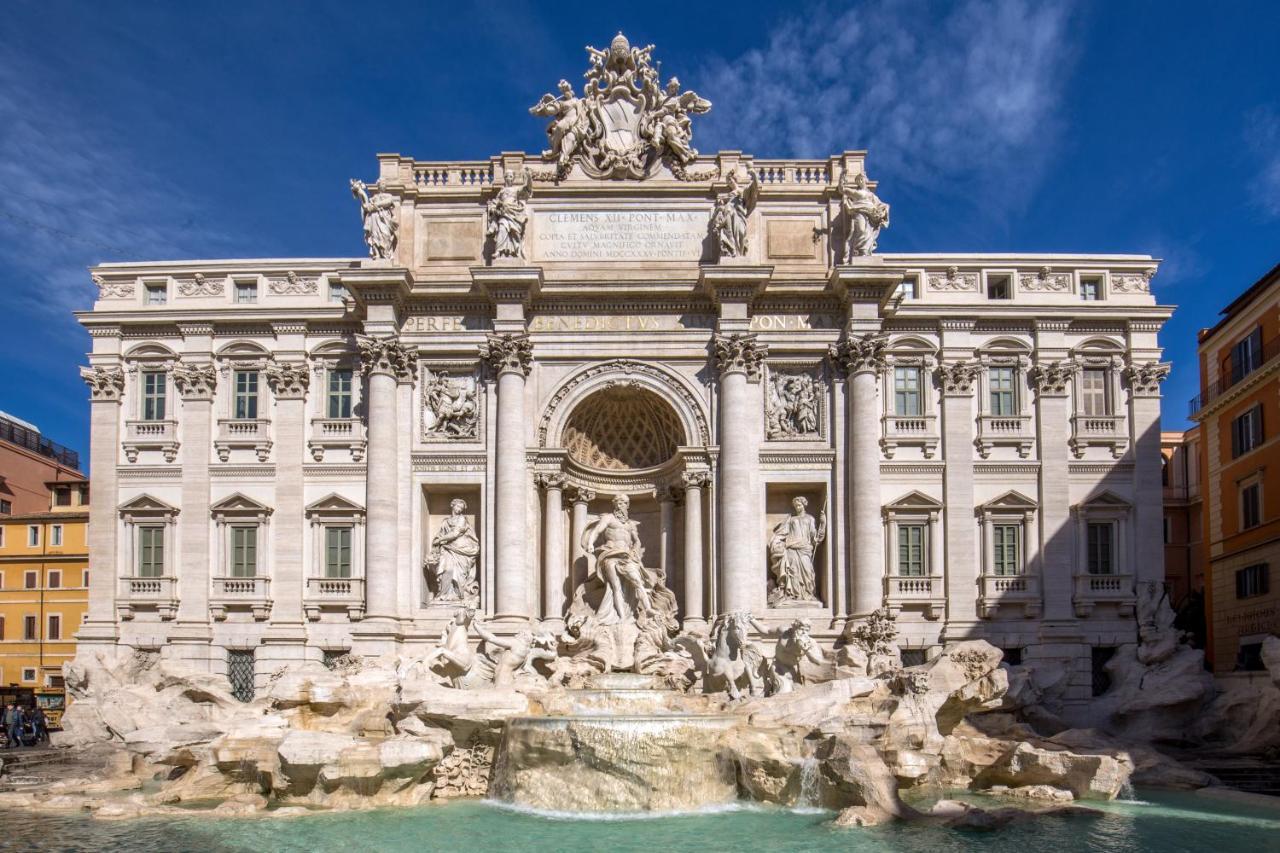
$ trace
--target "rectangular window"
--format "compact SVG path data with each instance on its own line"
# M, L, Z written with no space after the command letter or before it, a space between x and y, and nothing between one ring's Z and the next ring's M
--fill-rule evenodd
M1008 300L1012 298L1012 294L1011 277L1007 275L992 275L987 277L987 295L988 299L999 300Z
M38 639L38 623L37 616L33 615L25 615L23 623L23 639L29 641Z
M0 499L0 514L6 514L4 515L12 514L12 502L6 499Z
M233 696L243 702L248 702L253 699L255 691L255 668L254 651L229 650L227 659L228 679L231 685Z
M258 401L259 375L258 371L248 370L237 370L234 374L233 419L258 419Z
M258 296L258 290L256 282L235 282L235 302L239 304L245 304L256 303Z
M0 616L0 640L5 640L5 621L3 616Z
M990 414L997 416L1012 416L1016 414L1015 379L1015 369L1011 367L994 367L989 370L988 376L990 396Z
M81 506L87 506L89 503L90 490L88 485L81 485L79 488L79 502Z
M998 524L993 526L994 574L999 575L1018 575L1021 571L1021 526L1016 524Z
M1231 421L1232 458L1236 458L1258 447L1264 439L1263 412L1261 404L1257 404Z
M55 490L55 506L63 507L67 507L71 506L71 490L69 486L67 487L57 487Z
M167 301L167 284L158 283L156 284L147 284L145 289L146 305L164 305Z
M63 525L59 524L56 524L51 526L51 546L57 547L63 545Z
M325 576L331 578L349 578L351 574L351 560L352 528L348 526L327 526L325 530Z
M21 673L22 682L36 682L36 668L22 668Z
M1094 278L1090 279L1081 279L1080 293L1082 301L1099 301L1101 293L1101 280Z
M903 280L898 286L895 295L901 299L914 299L918 298L917 287L917 282L915 278L911 277Z
M46 639L52 641L61 640L61 615L51 614L47 616L47 628Z
M1240 492L1241 530L1254 528L1261 524L1262 517L1261 494L1261 486L1257 481L1242 488Z
M1232 347L1230 359L1230 375L1232 384L1237 382L1261 365L1262 355L1261 327L1257 327L1250 334Z
M164 577L164 536L165 530L163 525L146 525L137 527L139 548L138 559L138 577Z
M89 570L84 570L82 576L82 586L88 589L89 585L89 579L90 575Z
M1236 589L1236 598L1241 599L1269 594L1269 564L1256 564L1236 571L1235 575Z
M1087 525L1087 567L1089 574L1098 575L1108 575L1114 573L1114 537L1115 525L1110 522L1094 522Z
M24 589L38 589L38 573L34 571L28 571L24 573Z
M1081 396L1083 412L1086 416L1109 416L1111 412L1108 376L1108 371L1104 368L1085 368L1081 374Z
M344 285L337 283L330 283L328 293L330 302L341 303L347 296L347 290Z
M28 525L28 534L27 539L29 547L38 547L40 544L40 525Z
M924 525L913 525L899 525L898 532L898 562L899 574L903 576L922 576L926 574L924 553L925 533Z
M142 376L142 419L149 421L163 420L166 415L166 374L162 371L143 371Z
M341 418L350 418L352 413L352 391L353 371L349 368L335 368L330 370L328 375L327 404L327 417L336 419Z
M895 367L894 372L894 395L895 415L918 416L922 414L921 382L922 371L915 367Z
M47 589L57 589L61 588L61 570L50 570L47 575Z
M256 576L257 538L258 530L257 526L232 526L231 531L231 577L252 577Z

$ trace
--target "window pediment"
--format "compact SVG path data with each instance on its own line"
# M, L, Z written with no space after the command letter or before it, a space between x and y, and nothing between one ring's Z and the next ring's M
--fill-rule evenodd
M123 516L140 516L169 517L176 516L181 510L160 499L148 494L141 494L119 505L118 510Z
M363 516L365 511L364 507L337 493L331 493L305 507L304 513L309 518L320 516L335 516L354 517Z
M1010 490L989 501L980 505L979 509L985 512L997 512L1006 511L1019 513L1037 510L1039 506L1034 500L1015 490Z
M1090 511L1099 510L1130 510L1133 504L1108 489L1094 494L1077 505L1078 509Z
M216 517L265 517L272 513L273 509L252 498L241 493L236 492L212 504L210 508L212 514Z
M913 490L889 503L884 506L884 513L891 514L918 512L933 512L940 511L944 505L938 500L917 490Z

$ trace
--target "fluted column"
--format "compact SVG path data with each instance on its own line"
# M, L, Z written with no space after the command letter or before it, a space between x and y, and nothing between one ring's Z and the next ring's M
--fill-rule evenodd
M881 515L880 462L880 421L878 404L878 379L885 366L884 350L888 339L882 333L849 337L832 347L830 353L834 362L848 374L847 449L850 547L849 554L853 616L865 616L883 604L884 554Z
M703 556L704 550L702 508L702 488L706 485L708 478L706 472L690 471L682 474L685 489L684 500L684 559L683 563L684 581L684 627L705 623L703 581Z
M215 392L217 372L211 363L176 365L171 374L174 385L182 400L181 436L182 498L179 522L183 554L191 556L177 562L179 591L178 626L185 630L193 626L207 627L209 622L210 553L209 528L210 505L209 476L213 401Z
M120 451L120 406L125 383L123 371L118 367L81 368L81 376L89 387L91 403L90 478L96 499L91 501L88 534L90 576L88 602L88 619L76 635L82 649L89 643L113 644L117 634L115 626L115 606L118 578L117 560L119 519L116 514L117 481L116 472Z
M409 350L393 337L378 338L357 336L363 369L368 378L368 440L366 486L367 521L365 554L367 617L361 626L365 632L377 630L378 623L393 620L397 609L398 509L398 478L397 474L398 442L397 391L398 377L412 372L412 358Z
M272 526L273 552L271 591L272 604L271 621L273 626L283 625L301 627L303 623L303 594L305 586L305 573L303 560L304 514L303 469L306 439L305 400L310 378L308 366L301 362L271 362L265 371L275 402L274 428L276 473L274 518Z
M497 404L494 518L495 540L495 615L524 618L531 616L526 547L526 481L524 400L525 382L531 368L532 354L530 339L527 334L491 335L481 347L481 355L497 375Z
M756 609L765 602L766 577L756 535L751 488L751 474L757 463L751 432L747 427L750 418L760 414L750 412L748 379L757 377L768 348L757 342L754 334L716 335L714 341L720 393L719 410L720 477L719 500L721 540L720 559L720 596L723 612Z
M595 491L578 486L574 491L573 498L570 547L571 551L570 576L573 590L585 580L585 564L581 538L587 527L589 504L596 496Z
M544 620L560 620L563 616L565 604L565 585L568 567L565 560L564 547L562 492L565 482L565 475L558 473L539 474L538 482L545 490L543 541L543 610L542 615Z

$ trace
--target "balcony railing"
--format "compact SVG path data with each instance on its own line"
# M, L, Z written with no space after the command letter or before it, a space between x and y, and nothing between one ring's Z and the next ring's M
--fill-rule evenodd
M163 619L172 619L176 615L177 603L177 578L168 576L154 577L129 576L120 578L117 610L122 619L132 619L135 608L155 609Z
M38 432L4 418L0 418L0 441L11 443L52 459L70 468L79 469L78 453L45 438Z
M333 447L350 449L352 460L358 462L362 460L366 445L366 438L363 422L357 418L312 418L311 423L311 436L308 445L315 461L323 461L326 449Z
M992 447L999 445L1016 445L1020 457L1025 458L1030 454L1034 440L1032 418L1028 415L996 415L982 414L978 421L978 435L975 442L981 456L987 458Z
M210 600L211 615L218 620L224 619L227 609L235 607L251 609L255 619L261 621L268 617L271 606L269 591L270 578L263 576L241 577L213 577L213 590Z
M886 578L886 599L889 609L896 613L906 606L924 606L926 618L935 619L941 616L945 601L945 590L943 578L939 575L923 576L913 576L891 575Z
M1251 374L1264 366L1280 354L1280 335L1262 344L1261 353L1245 362L1239 363L1229 360L1222 365L1221 378L1216 382L1210 384L1204 390L1189 401L1189 417L1193 417L1201 410Z
M999 607L1005 605L1022 607L1024 616L1031 618L1039 614L1041 603L1040 578L1034 574L1000 575L985 572L980 580L980 608L985 619L994 616Z
M304 602L304 608L309 619L313 621L319 620L324 608L346 608L350 619L357 620L363 617L365 607L364 578L335 578L321 577L308 579Z
M1096 415L1076 414L1071 417L1072 435L1069 443L1073 452L1077 458L1083 457L1085 448L1092 445L1110 446L1114 458L1121 458L1128 444L1128 436L1125 430L1125 421L1123 415Z
M227 461L233 448L252 448L260 461L266 462L272 444L270 437L270 421L266 419L218 419L219 432L214 444L220 460Z
M897 447L905 445L922 446L925 458L932 458L939 442L935 414L908 415L886 414L883 418L883 435L881 439L881 445L886 457L892 459Z
M157 449L163 452L165 460L170 462L175 461L179 444L177 440L177 421L170 419L163 420L132 420L126 421L125 437L122 443L128 462L136 462L140 450Z
M1136 597L1133 574L1093 574L1083 573L1075 575L1074 600L1076 613L1080 618L1087 617L1097 604L1115 604L1119 606L1122 616L1131 614L1136 603Z

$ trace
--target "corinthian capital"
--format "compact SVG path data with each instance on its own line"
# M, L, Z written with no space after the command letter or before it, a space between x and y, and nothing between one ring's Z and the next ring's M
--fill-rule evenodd
M123 371L115 367L96 366L79 368L82 380L88 385L92 401L119 401L124 389L125 380Z
M870 333L860 336L852 336L829 346L829 355L838 368L850 375L865 372L878 373L886 367L885 351L888 341L887 335L880 333Z
M217 382L217 371L211 363L197 364L180 363L173 368L172 373L174 384L182 398L188 400L213 400Z
M279 398L301 398L305 397L310 381L310 372L304 362L291 362L271 361L264 370L268 382L274 395Z
M1035 364L1027 374L1037 395L1042 396L1064 396L1067 392L1067 384L1070 380L1074 372L1073 364L1057 361Z
M959 361L939 365L937 369L937 376L940 387L944 394L954 396L966 396L972 394L974 386L980 371L980 365L967 361Z
M518 372L523 376L529 376L532 364L532 345L528 334L509 334L489 334L485 343L480 346L480 357L488 363L495 373Z
M1128 384L1133 396L1148 397L1160 397L1160 384L1168 377L1172 364L1167 362L1147 362L1143 363L1131 363L1123 369L1122 376Z
M706 486L709 480L709 476L708 472L702 471L684 471L681 475L681 480L686 488L700 488Z
M755 378L759 373L760 367L767 353L767 346L758 343L755 334L740 333L728 335L716 334L713 341L717 369L721 376L736 372L744 372L748 377Z
M362 335L356 335L356 342L360 351L362 368L367 376L379 373L393 376L399 381L411 381L413 376L414 351L404 345L395 337L378 338Z

